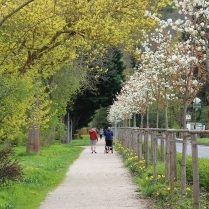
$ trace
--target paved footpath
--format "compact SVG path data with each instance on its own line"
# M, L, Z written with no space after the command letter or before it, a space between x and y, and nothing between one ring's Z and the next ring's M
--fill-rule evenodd
M130 173L124 166L121 158L118 153L108 154L104 153L104 140L99 140L97 147L97 154L92 154L90 150L90 146L85 147L79 158L70 166L65 179L55 190L49 193L44 201L40 205L39 209L121 209L125 208L132 209L147 209L152 208L149 204L149 199L144 199L142 195L136 191L138 187L132 180Z

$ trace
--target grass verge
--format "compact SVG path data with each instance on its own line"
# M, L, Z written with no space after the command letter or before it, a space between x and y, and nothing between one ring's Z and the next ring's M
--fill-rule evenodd
M198 142L205 143L209 143L209 138L200 138L199 137Z
M40 150L40 154L27 154L24 147L15 147L16 156L21 160L21 164L24 173L24 177L22 181L14 184L8 187L0 187L0 209L33 209L38 208L39 204L43 201L48 192L54 189L64 180L66 172L71 164L77 159L84 148L80 146L85 146L89 145L88 134L83 139L79 139L73 140L71 145L62 144L58 142L48 147L42 147Z
M192 209L193 207L192 187L189 182L192 182L192 163L191 156L187 156L187 178L188 182L187 186L186 191L186 195L181 195L180 175L178 176L179 181L178 179L175 183L175 187L173 192L171 192L169 182L165 178L165 166L163 162L161 163L159 162L157 166L157 180L154 184L153 179L153 169L152 165L145 167L145 160L138 160L138 156L131 150L125 148L118 142L115 147L118 152L120 153L123 158L124 164L129 170L133 176L134 181L138 184L140 193L141 192L148 197L150 197L154 203L153 208L166 209ZM208 175L209 159L199 158L199 172L200 180L201 192L199 200L200 200L199 204L201 209L206 208L204 209L209 209L209 195L208 184L209 186ZM178 157L178 165L179 175L181 170L181 157Z

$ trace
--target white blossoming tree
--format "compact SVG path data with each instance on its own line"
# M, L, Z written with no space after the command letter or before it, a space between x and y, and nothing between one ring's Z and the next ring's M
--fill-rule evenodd
M142 73L138 72L137 78L131 79L127 82L126 96L130 98L125 102L132 107L128 109L132 112L137 110L142 114L144 113L143 108L147 109L150 103L146 99L146 87L149 86L149 91L152 92L152 101L155 100L158 105L157 112L164 106L166 114L165 113L166 129L168 126L168 120L167 116L168 102L172 98L177 98L183 107L183 127L186 128L186 117L187 109L206 80L205 71L209 72L208 56L209 52L208 31L209 26L208 22L209 16L209 2L201 0L185 0L181 1L175 0L174 3L176 7L182 15L180 19L174 21L170 19L166 21L161 20L148 12L144 15L147 15L159 22L159 28L156 29L143 44L144 50L141 58L141 62L138 68ZM177 39L173 39L168 30L175 30L177 35ZM139 82L135 82L138 78L142 78L142 75L146 75L149 82L145 83L145 77ZM141 82L141 86L137 84ZM158 121L156 125L158 128Z

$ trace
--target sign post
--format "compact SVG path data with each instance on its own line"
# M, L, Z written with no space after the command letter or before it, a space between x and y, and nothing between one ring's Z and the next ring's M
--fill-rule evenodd
M194 129L196 129L196 111L197 109L201 109L201 102L200 104L201 100L200 99L196 97L193 101L193 107L195 110L195 125Z

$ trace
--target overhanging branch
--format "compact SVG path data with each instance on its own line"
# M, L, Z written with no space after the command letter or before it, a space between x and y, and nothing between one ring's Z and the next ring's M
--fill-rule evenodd
M29 4L35 0L30 0L21 5L6 16L0 21L0 28L4 23L5 21L20 10L24 7L28 5Z

